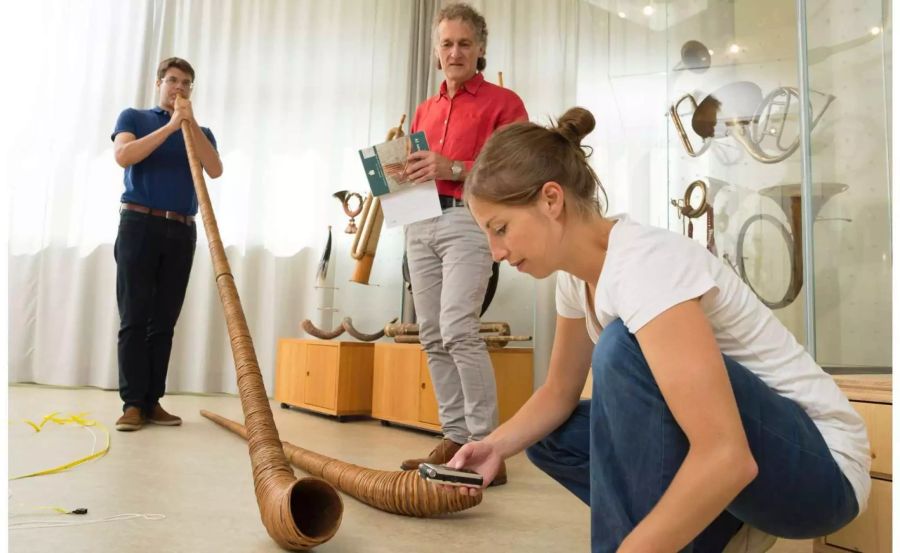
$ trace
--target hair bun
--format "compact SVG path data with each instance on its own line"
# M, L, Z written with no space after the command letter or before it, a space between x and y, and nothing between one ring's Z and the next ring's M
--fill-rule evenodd
M567 110L558 120L553 130L557 132L577 146L580 146L581 140L595 128L595 119L591 112L584 108L578 107L574 107Z

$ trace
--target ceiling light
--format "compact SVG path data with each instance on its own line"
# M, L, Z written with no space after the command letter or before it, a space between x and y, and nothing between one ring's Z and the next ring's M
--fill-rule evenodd
M618 13L618 17L623 19L627 17L626 16L625 12L619 11Z
M876 36L880 34L881 32L881 28L877 26L873 26L875 27L870 28L869 32L872 36Z
M653 15L655 11L655 10L651 5L647 5L642 10L644 15L649 17Z
M733 53L731 54L736 54L740 52L741 50L740 46L735 43L736 44L731 44L729 47L729 52Z

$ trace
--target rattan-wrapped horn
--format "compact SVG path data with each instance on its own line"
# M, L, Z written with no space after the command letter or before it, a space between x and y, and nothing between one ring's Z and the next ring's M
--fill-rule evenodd
M182 129L193 181L212 257L218 291L223 306L237 374L238 388L247 428L249 451L254 479L255 491L262 521L269 534L281 547L291 550L305 550L325 542L334 536L340 524L343 510L342 500L332 486L318 478L295 479L293 471L285 457L269 404L249 330L221 240L203 175L203 170L196 154L190 123L183 120ZM176 102L185 102L180 96Z
M293 465L314 476L320 476L340 490L373 507L390 513L423 518L461 511L478 505L481 501L482 493L475 496L465 496L454 490L447 491L423 480L415 470L403 471L386 471L371 469L344 462L283 442L284 453ZM211 412L200 410L203 416L246 439L246 429L238 423Z
M420 331L418 323L397 323L393 321L384 326L384 336L393 337L407 335L418 335ZM502 336L506 336L510 335L510 325L505 322L480 322L479 333L486 333L495 332Z

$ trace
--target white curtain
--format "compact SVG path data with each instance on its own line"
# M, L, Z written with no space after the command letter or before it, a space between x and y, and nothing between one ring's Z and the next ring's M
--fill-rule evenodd
M611 7L598 0L475 0L471 3L485 15L489 31L486 77L496 83L497 71L503 71L504 84L522 97L532 121L545 125L575 105L590 109L596 120L596 128L583 142L594 150L589 159L608 195L608 213L628 213L639 222L666 226L666 139L664 109L666 102L665 67L634 68L635 58L655 60L655 56L644 56L643 46L652 52L657 45L653 41L660 33L651 32L645 17L624 19L619 16L620 4L635 6L635 2L613 2ZM532 311L535 354L535 384L543 382L553 342L556 313L554 299L555 281L552 277L539 282L511 271L503 271L497 309L509 314L509 320L520 320ZM621 44L636 32L645 40L636 44ZM515 302L516 297L535 297L534 303ZM489 320L504 319L487 313Z
M189 60L197 71L193 102L197 119L216 134L225 170L223 177L207 182L268 389L272 389L277 338L299 335L298 323L306 317L327 328L349 315L361 330L371 332L400 313L401 229L384 230L369 286L349 283L351 238L343 233L346 218L331 195L336 190L366 190L357 149L381 141L410 103L410 57L417 0L197 0L189 1L47 0L19 3L10 31L16 50L28 56L9 56L10 73L22 87L7 110L13 142L2 153L10 189L9 286L9 380L117 388L115 270L112 252L123 171L114 163L110 136L117 114L126 107L151 108L155 103L155 67L162 58L175 55ZM596 149L592 161L609 194L612 211L634 211L644 221L656 164L651 144L640 144L647 124L666 124L663 116L646 112L652 79L610 74L609 45L615 34L610 12L584 0L483 0L470 2L488 19L487 79L494 82L502 70L505 85L522 96L532 120L543 123L573 105L585 105L597 116L597 129L586 141ZM192 274L173 346L168 385L170 391L235 392L231 354L202 229ZM542 381L553 337L553 279L538 282L504 268L498 293L485 319L510 321L515 333L535 335L536 382ZM329 224L333 225L334 249L328 289L315 289L313 277ZM660 187L665 188L665 156Z
M487 78L494 80L498 71L503 71L504 84L518 93L524 100L531 120L545 125L575 105L590 109L596 120L596 128L583 142L594 149L590 161L609 195L609 213L627 212L641 222L666 226L667 205L666 200L666 85L665 34L652 27L657 20L640 15L641 4L628 0L473 0L472 4L486 16L489 32ZM618 15L627 7L628 17ZM634 11L641 17L631 17Z
M19 93L6 109L15 143L4 149L10 194L9 279L9 380L117 388L115 269L113 255L123 174L114 161L110 134L119 111L127 107L148 108L156 104L155 69L161 59L175 55L189 60L197 72L193 100L196 119L215 133L225 168L223 177L207 183L266 381L271 391L276 338L297 335L297 322L316 313L320 296L311 284L328 225L343 217L331 192L366 187L356 149L380 140L405 109L411 3L403 0L285 1L260 0L156 1L97 0L77 2L47 0L19 4L10 30L17 54L6 57ZM168 385L170 391L235 392L233 365L204 235L201 229L192 274L173 346Z

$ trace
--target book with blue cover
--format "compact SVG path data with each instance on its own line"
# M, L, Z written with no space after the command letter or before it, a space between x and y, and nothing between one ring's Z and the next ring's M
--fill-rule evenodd
M399 191L417 184L410 180L406 173L408 157L412 152L429 149L424 132L420 131L407 136L403 136L387 142L359 150L360 157L368 180L369 186L374 196L381 196Z

